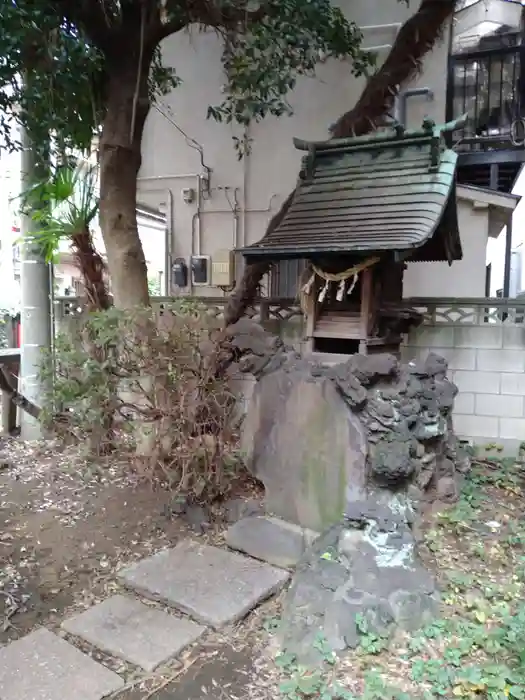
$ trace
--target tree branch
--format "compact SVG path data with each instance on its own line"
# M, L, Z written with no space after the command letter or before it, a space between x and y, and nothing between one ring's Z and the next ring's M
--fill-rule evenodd
M242 25L246 26L252 23L259 21L267 16L270 8L265 3L261 3L260 7L251 11L247 9L248 3L244 0L239 0L237 5L229 5L221 7L213 0L186 0L186 12L189 22L199 23L211 27L218 29L235 29Z
M153 38L156 45L162 40L182 30L189 22L178 19L161 24L158 29L154 32L154 36Z
M70 22L84 32L87 38L98 48L103 51L111 44L111 31L114 26L104 8L104 0L55 0L55 4L58 9L66 21Z
M341 138L365 134L381 125L380 121L391 109L402 85L421 72L424 58L432 49L441 36L448 19L453 16L456 2L452 0L422 0L418 11L403 24L384 63L375 75L371 76L361 96L354 107L339 118L330 129L332 138Z

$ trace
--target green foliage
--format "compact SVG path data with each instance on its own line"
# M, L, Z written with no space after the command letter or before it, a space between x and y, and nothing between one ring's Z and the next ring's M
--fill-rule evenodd
M14 317L14 310L0 309L0 348L5 348L9 347L10 343L8 341L8 329L7 324L12 322L12 318Z
M356 700L354 696L339 683L335 680L333 671L336 661L336 655L330 648L323 636L319 633L313 642L313 646L320 656L320 662L314 669L298 664L296 656L285 652L279 655L276 660L277 665L282 669L283 678L279 687L282 699L291 700L308 700L312 699L325 700Z
M62 146L69 145L84 149L90 146L94 131L100 122L101 108L101 87L104 67L101 52L86 40L81 32L59 12L55 2L35 2L31 0L0 0L0 15L2 19L2 30L0 36L0 132L4 147L11 149L20 148L17 125L23 123L30 131L36 145L46 145L50 131L58 135ZM21 79L27 74L27 86Z
M497 603L487 609L487 615L479 615L471 620L453 619L444 625L440 637L445 648L443 657L438 659L419 657L411 661L411 679L416 683L430 687L428 697L484 698L488 700L500 700L525 697L525 607L522 603L512 614L508 607ZM423 646L420 637L412 641L411 652L419 654ZM476 663L471 660L481 653L488 658L487 662Z
M374 669L365 674L365 686L363 694L355 700L412 700L410 695L393 687L386 683L381 674Z
M246 126L253 120L257 122L269 114L274 116L289 115L293 112L286 95L295 87L298 75L313 76L320 57L349 58L352 62L350 72L356 76L365 73L374 62L374 55L361 49L362 33L354 22L347 20L341 11L327 0L268 0L266 15L259 21L245 24L244 30L228 33L225 41L223 59L227 81L225 88L225 98L221 105L209 108L208 115L219 121L234 122Z
M420 690L416 697L432 700L440 698L460 698L464 700L500 700L525 698L525 604L520 601L514 609L504 600L505 590L497 590L497 598L483 597L471 602L472 615L470 619L462 617L436 620L411 639L408 645L409 678ZM379 670L372 669L364 674L364 690L358 697L350 693L336 681L337 659L324 642L321 646L321 664L313 668L298 665L295 656L284 653L278 657L277 663L282 670L284 679L280 687L283 698L290 700L310 700L314 698L333 700L410 700L413 696L388 684ZM450 575L451 586L471 590L470 579L459 575ZM429 657L426 651L429 640L440 645L443 651L438 658ZM515 591L513 599L519 599L519 592Z
M194 500L212 500L228 491L240 466L234 420L235 400L226 378L217 378L214 372L221 350L209 350L208 338L220 328L220 321L209 316L201 305L183 300L164 309L161 318L150 309L124 311L113 308L103 312L91 312L71 326L70 332L57 335L54 354L47 355L42 365L40 378L45 390L42 409L45 426L60 437L73 438L96 453L112 451L113 456L139 467L143 477ZM112 425L112 435L108 437L108 425Z
M57 167L48 180L41 181L21 196L22 211L30 215L35 223L35 230L29 232L29 238L42 248L47 262L55 262L61 241L70 241L73 235L89 231L98 214L99 202L97 189L98 177L98 168L84 163L77 165L70 163Z
M367 617L361 613L356 616L356 623L357 629L360 635L360 649L363 654L370 655L377 655L388 646L389 633L387 630L382 634L373 630Z
M158 277L149 277L148 280L148 288L150 296L161 296L161 289L160 282Z
M364 74L374 63L374 55L361 49L362 36L359 28L328 0L269 0L257 8L232 0L183 6L176 0L131 0L125 4L111 0L98 0L101 13L86 14L80 2L77 7L51 0L35 4L33 0L0 0L2 24L0 75L0 107L4 114L0 127L6 144L11 148L19 146L16 132L7 119L25 123L36 143L45 143L49 131L57 136L59 147L72 146L86 150L104 120L108 81L116 65L110 45L126 42L126 60L133 62L141 53L142 24L146 11L152 19L144 28L150 59L149 96L153 99L170 91L180 83L173 68L163 65L159 47L161 39L195 22L218 29L224 39L223 63L226 77L225 96L221 104L209 108L208 116L220 121L234 122L245 126L268 115L280 116L292 112L287 96L300 75L313 76L319 59L331 57L351 60L349 69L354 76ZM100 14L104 17L110 41L100 39ZM22 85L22 75L27 75L27 85Z

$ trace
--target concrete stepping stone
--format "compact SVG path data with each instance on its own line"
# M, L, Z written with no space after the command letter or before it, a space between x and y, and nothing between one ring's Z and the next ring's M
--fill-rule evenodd
M226 535L226 543L229 547L276 566L288 569L296 566L308 547L318 537L318 533L312 531L273 517L256 515L241 519L228 529Z
M123 679L50 631L44 629L40 629L0 649L0 700L63 700L67 698L87 700L99 700L120 689L124 684Z
M120 595L116 595L63 622L62 627L65 631L82 639L103 651L129 662L148 671L152 671L161 664L173 658L189 645L196 641L204 632L206 628L187 619L179 619L168 613L148 606L136 600Z
M185 540L174 548L160 552L131 566L120 574L121 581L127 586L145 595L162 601L189 615L200 622L211 626L217 629L242 618L259 603L277 592L288 581L289 573L264 563L222 549Z

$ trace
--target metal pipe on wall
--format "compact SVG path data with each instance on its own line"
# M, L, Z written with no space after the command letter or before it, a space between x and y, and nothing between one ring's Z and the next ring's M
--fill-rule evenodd
M240 188L236 187L238 188L234 188L233 195L233 210L232 208L234 218L233 229L233 250L237 250L239 242L238 238L239 228L239 208L238 193Z
M512 257L512 216L507 224L505 246L504 270L503 289L503 298L509 298L510 288L511 267Z
M197 210L192 217L191 230L191 242L190 255L200 255L201 241L201 225L200 220L202 200L202 181L203 175L198 173L185 173L181 174L138 177L136 182L152 182L187 179L195 179L197 192ZM169 225L170 231L166 233L166 237L170 237L169 256L166 247L165 264L166 273L165 276L165 287L167 297L171 291L171 268L173 253L173 230L174 226L173 222L174 200L172 190L169 188L171 205L171 212ZM190 274L189 285L190 294L193 287ZM205 174L209 188L209 171ZM150 192L156 190L146 190ZM195 247L195 238L197 244ZM197 246L197 252L194 250Z
M167 193L165 240L165 255L164 278L164 292L165 296L169 296L171 292L171 270L173 254L173 220L174 208L173 204L174 200L172 191L168 188Z
M432 89L428 87L424 87L420 88L415 88L404 91L398 95L395 101L394 113L394 117L397 122L406 127L407 115L407 99L411 97L420 96L427 96L428 101L432 101L434 98L434 93Z
M233 190L234 203L230 210L223 209L203 210L202 206L203 194L203 186L202 175L195 173L187 173L183 174L138 177L137 182L160 182L168 180L195 179L197 194L197 209L192 217L191 230L190 255L202 255L202 216L206 214L231 214L233 218L233 248L236 249L240 245L239 226L240 213L242 212L244 223L246 220L246 215L252 213L271 213L273 200L278 196L276 193L272 194L266 208L256 208L252 209L238 206L238 194L241 188L220 188L226 190ZM145 189L144 194L161 191L167 193L167 208L166 217L167 221L165 245L165 275L164 284L166 297L170 295L171 289L171 267L173 255L173 231L174 197L172 189ZM246 244L245 236L245 222L243 226L243 243ZM247 174L245 169L244 183L248 182ZM189 288L191 294L192 287L190 275Z
M195 221L195 226L196 254L201 256L202 242L201 210L202 200L202 192L201 179L199 176L197 183L197 210L192 220L192 233L193 231L193 221Z
M198 178L201 176L197 173L188 173L186 174L163 175L157 176L145 176L137 178L137 182L162 181L167 180L189 179L194 178Z
M401 25L400 21L395 23L391 23L375 25L365 25L360 27L361 32L364 33L369 30L384 29L400 29Z
M234 248L238 247L239 243L238 227L239 219L239 214L262 213L270 213L272 210L272 202L278 195L274 193L271 195L267 208L261 208L245 209L238 207L238 198L236 193L240 191L240 188L222 188L225 189L230 189L234 191L234 206L229 209L201 209L199 215L196 211L192 218L192 241L191 254L201 255L202 237L202 230L199 231L198 247L192 243L196 238L195 234L194 223L198 220L201 225L202 218L206 215L228 214L234 216L234 227L233 232Z

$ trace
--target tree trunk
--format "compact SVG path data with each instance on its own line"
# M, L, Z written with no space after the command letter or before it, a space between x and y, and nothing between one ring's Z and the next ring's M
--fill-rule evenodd
M86 229L77 233L72 236L72 245L75 259L81 273L88 303L88 310L95 310L100 311L110 308L111 303L105 279L105 264L101 256L95 248L93 242L91 234L87 226Z
M140 75L137 77L137 63L126 49L126 44L133 46L132 40L119 47L119 55L108 61L108 89L107 110L104 118L100 146L100 221L107 257L115 306L124 309L150 305L146 262L138 231L136 216L136 202L137 178L141 163L141 144L144 125L150 106L148 94L148 78L151 55L143 55L141 64Z
M433 47L441 35L448 19L453 16L456 0L422 0L419 9L401 28L385 62L376 74L369 79L363 93L354 107L340 117L330 129L332 138L344 138L365 134L381 125L380 121L392 106L401 86L420 72L423 59ZM253 303L262 279L270 269L271 263L262 262L246 265L243 275L230 297L225 310L225 325L233 324L242 317L249 306ZM267 228L266 234L272 232L280 223L286 214L293 199L294 191L287 198L279 211L271 220Z
M233 324L241 318L246 310L253 302L255 298L263 277L270 271L271 263L265 261L246 265L242 278L238 282L235 289L230 296L224 312L224 321L225 325ZM267 228L267 234L279 226L287 211L293 198L293 191L287 198L277 213L272 217Z

